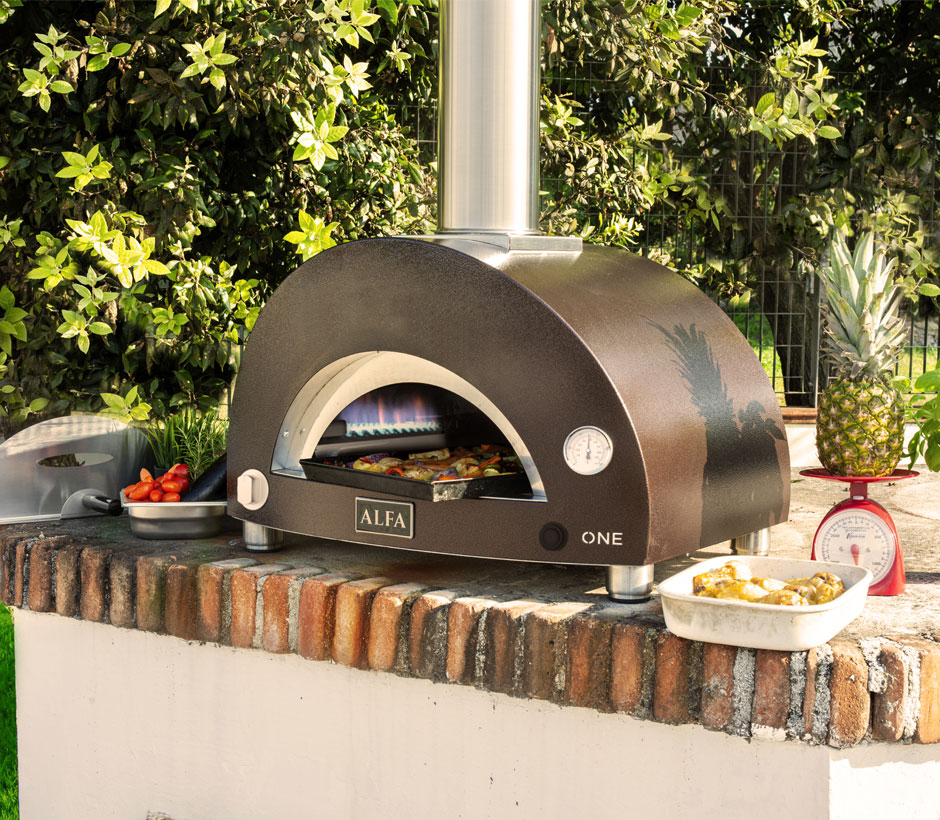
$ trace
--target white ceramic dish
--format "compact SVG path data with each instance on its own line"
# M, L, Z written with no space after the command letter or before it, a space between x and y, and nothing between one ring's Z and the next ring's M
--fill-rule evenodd
M823 644L841 631L863 611L872 577L871 571L861 567L826 562L769 557L731 556L726 555L704 560L683 570L658 584L667 628L676 635L693 640L745 647L789 651L799 651ZM783 580L810 576L821 571L831 572L841 578L847 590L828 604L795 607L699 597L692 594L692 577L726 564L733 559L747 566L752 575Z

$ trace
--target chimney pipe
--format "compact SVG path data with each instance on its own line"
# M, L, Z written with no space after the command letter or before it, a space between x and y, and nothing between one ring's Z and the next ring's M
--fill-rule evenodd
M539 0L440 0L438 135L438 220L440 232L524 234L538 234L540 55L541 26Z

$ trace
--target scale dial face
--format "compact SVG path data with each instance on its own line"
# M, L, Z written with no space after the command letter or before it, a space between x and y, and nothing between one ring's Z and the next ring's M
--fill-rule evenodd
M896 542L895 533L887 522L875 513L862 509L848 509L832 513L821 525L815 539L815 553L818 560L863 566L873 573L873 585L885 577L895 561L896 553Z
M569 468L580 475L591 475L599 473L607 467L611 461L613 446L610 437L600 428L593 426L585 426L574 429L566 438L563 449L564 458Z

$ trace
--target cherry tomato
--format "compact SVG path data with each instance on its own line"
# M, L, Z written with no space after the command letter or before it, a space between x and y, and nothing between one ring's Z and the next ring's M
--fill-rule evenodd
M180 502L180 494L176 492L168 492L163 495L162 500L164 502Z
M172 478L166 480L162 483L162 487L165 492L172 493L179 493L182 489L179 481Z
M176 476L184 476L189 478L190 472L189 467L183 463L179 463L172 466L168 472Z
M150 502L159 502L164 498L164 493L159 489L154 488L149 494L149 498Z
M153 489L153 482L140 482L128 495L129 500L134 501L142 501L148 498L149 494Z
M140 482L153 482L154 480L152 474L145 468L140 469Z
M123 492L126 497L129 497L131 491L135 489L137 485L136 483L134 484L128 485L128 486L124 488Z
M190 483L189 479L185 476L177 476L175 480L180 486L180 492L184 491L190 487Z

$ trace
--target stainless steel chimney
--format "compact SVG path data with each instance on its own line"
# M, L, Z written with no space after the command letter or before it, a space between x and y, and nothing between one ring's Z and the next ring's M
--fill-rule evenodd
M540 0L440 0L438 152L439 232L522 234L538 234L540 55Z

